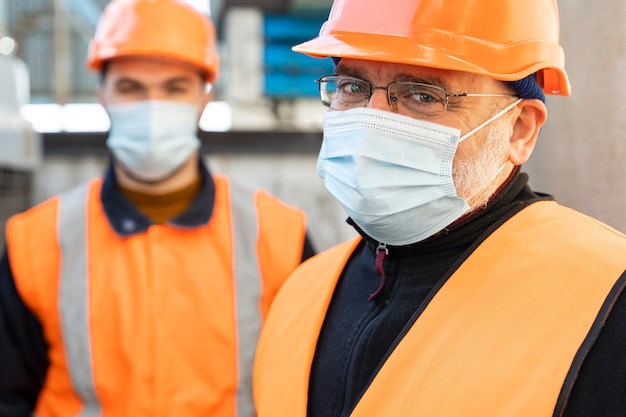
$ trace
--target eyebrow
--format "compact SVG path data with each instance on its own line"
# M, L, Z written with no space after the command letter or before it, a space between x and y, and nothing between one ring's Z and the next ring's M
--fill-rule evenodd
M135 85L143 85L140 81L133 78L125 77L121 77L117 79L116 79L114 83L115 88L116 87L123 86L126 84Z
M453 89L451 85L448 81L441 77L431 75L429 76L427 75L417 76L413 74L405 73L399 73L394 76L394 81L399 81L414 82L436 86L444 89L447 93L451 93Z
M433 76L417 75L404 72L394 74L393 78L393 82L413 82L437 86L442 88L448 93L451 89L450 83L441 77ZM362 79L370 82L364 75L363 69L357 66L344 66L340 63L336 68L335 74L349 76Z
M126 85L126 84L133 85L145 86L145 83L139 79L127 77L121 77L115 81L115 86L118 87ZM169 85L180 84L192 84L192 80L188 77L184 76L179 76L181 77L176 77L168 79L159 84Z
M170 78L172 79L167 79L165 82L165 84L172 84L183 83L192 84L192 80L188 77L184 76L179 76L181 77Z
M341 75L350 76L358 78L363 78L362 70L361 72L358 68L352 67L348 67L340 63L337 67L336 66L335 72L337 75Z

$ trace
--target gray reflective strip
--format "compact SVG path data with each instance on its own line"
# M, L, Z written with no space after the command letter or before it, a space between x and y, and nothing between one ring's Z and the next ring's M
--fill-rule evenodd
M84 184L61 195L58 222L58 230L61 253L59 300L59 307L61 318L61 329L72 386L83 403L83 409L78 416L91 417L101 415L101 409L95 390L93 374L93 364L91 358L90 333L88 319L88 288L86 244L86 205L88 185Z
M236 404L238 417L251 417L255 415L252 394L252 371L255 352L261 326L260 304L261 290L261 279L256 249L258 236L258 223L255 201L254 192L233 183L231 187L231 203L234 245L234 259L238 344L238 375L239 383L237 391Z
M86 187L80 187L62 195L59 213L59 237L62 253L59 307L61 312L61 326L72 385L84 403L84 408L79 416L89 417L101 415L101 407L98 401L94 384L88 321L87 291L86 226ZM234 247L234 265L235 277L238 349L238 376L239 382L236 399L237 417L251 417L255 415L252 393L252 371L255 352L261 326L260 305L261 289L261 280L256 249L258 236L258 222L253 191L235 185L231 186L231 201Z

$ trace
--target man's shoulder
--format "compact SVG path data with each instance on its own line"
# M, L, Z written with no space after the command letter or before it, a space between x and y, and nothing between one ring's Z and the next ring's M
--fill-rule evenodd
M294 275L310 276L316 279L322 276L330 276L337 275L341 272L351 256L357 248L359 244L363 241L361 237L357 237L347 240L325 250L306 260L303 264L299 266Z
M554 201L540 201L527 206L509 219L500 226L492 235L500 237L491 243L498 246L499 242L506 241L509 249L511 244L517 244L522 251L525 247L530 251L529 256L533 253L551 254L551 258L555 263L559 258L565 263L574 265L583 259L588 263L598 262L606 265L613 264L622 272L626 267L626 235L614 228L593 217L571 208L561 205ZM516 255L520 255L520 251L515 251Z
M626 235L620 231L613 227L596 218L570 207L562 205L554 200L539 200L524 207L512 216L511 220L517 220L522 217L525 223L524 228L530 228L534 227L545 229L556 228L556 226L567 226L563 229L569 230L573 227L585 231L614 236L620 239L626 240Z
M51 196L23 211L12 216L11 217L8 222L12 222L33 221L38 218L48 216L51 210L55 212L61 200L65 199L70 195L75 194L87 188L91 184L101 180L100 176L86 181L82 182L66 190Z
M585 231L602 236L603 235L618 241L623 241L626 245L626 235L622 232L602 221L596 218L572 208L561 205L554 201L547 201L543 203L547 206L551 206L552 212L552 216L556 219L566 222L572 227L579 227L583 231Z

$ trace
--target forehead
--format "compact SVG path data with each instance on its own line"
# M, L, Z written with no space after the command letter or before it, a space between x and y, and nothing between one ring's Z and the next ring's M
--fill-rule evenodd
M187 79L199 82L203 79L202 74L200 69L185 62L167 58L147 57L135 57L123 57L110 60L107 64L106 77L110 79L126 78L146 83L163 82L173 79Z
M411 81L422 82L440 86L449 91L457 91L467 89L487 88L491 84L501 84L501 82L479 75L464 72L448 70L405 64L344 58L339 63L336 69L336 73L344 75L350 75L364 79L375 85L385 85L394 81Z

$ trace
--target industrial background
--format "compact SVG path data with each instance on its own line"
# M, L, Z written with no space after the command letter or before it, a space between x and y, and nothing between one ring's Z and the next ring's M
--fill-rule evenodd
M203 115L200 134L203 144L203 153L212 170L249 184L263 187L286 201L304 209L308 215L312 238L318 249L325 249L354 235L340 206L328 195L316 173L316 160L321 140L321 117L325 110L319 102L314 80L333 71L331 60L318 60L290 52L291 46L315 36L329 12L332 0L187 0L210 16L217 26L221 59L221 74L214 88L214 101ZM0 0L0 209L0 231L7 217L102 172L108 161L105 140L108 120L95 101L96 75L84 69L87 45L106 0ZM573 97L547 97L549 116L530 162L524 168L536 190L552 194L560 201L626 232L626 194L621 182L626 149L623 133L626 128L626 85L622 75L626 66L626 29L621 23L626 17L626 3L621 0L586 1L582 0L560 0L561 36Z

